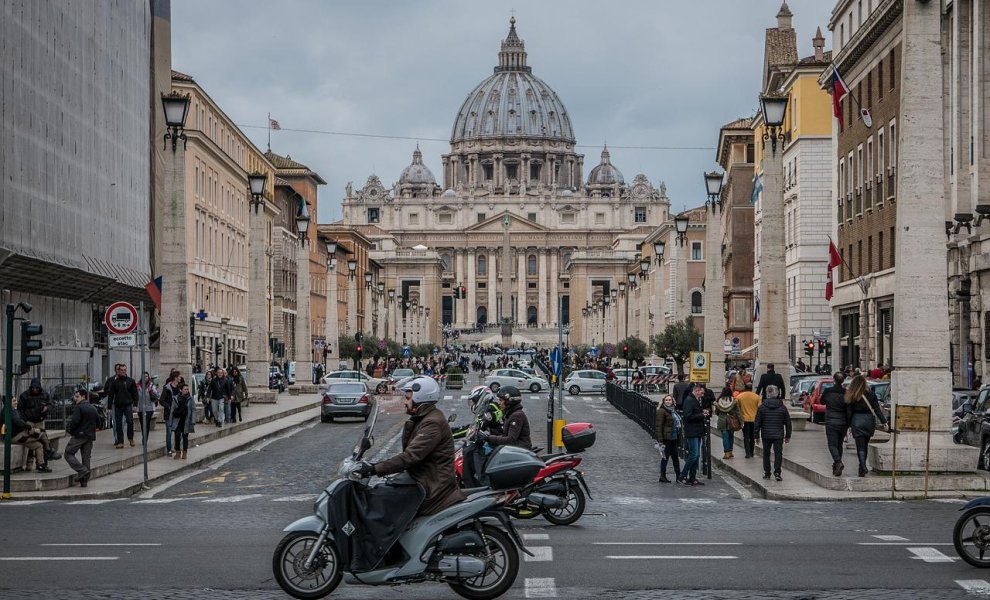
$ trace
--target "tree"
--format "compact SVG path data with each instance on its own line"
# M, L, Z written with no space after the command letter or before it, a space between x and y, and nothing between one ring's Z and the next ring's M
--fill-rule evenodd
M648 346L644 341L634 336L630 336L619 342L620 353L622 348L628 346L628 357L630 361L637 363L641 363L644 359L648 352Z
M693 326L693 317L687 317L682 321L678 321L669 325L660 333L651 338L651 344L656 354L661 357L672 357L675 363L679 377L684 375L684 364L690 357L690 352L698 350L702 334Z

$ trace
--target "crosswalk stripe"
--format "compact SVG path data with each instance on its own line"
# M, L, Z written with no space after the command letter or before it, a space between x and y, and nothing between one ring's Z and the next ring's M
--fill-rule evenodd
M204 500L204 503L232 503L239 502L255 498L263 497L263 494L247 494L245 495L239 495L224 497L213 498Z
M871 536L882 541L908 541L908 539L904 537L896 535L874 535Z
M549 540L549 534L523 534L524 541L547 540Z
M6 501L0 502L0 506L24 506L35 505L50 502L50 500L14 500L10 501L4 500Z
M124 499L91 499L89 500L84 500L68 502L67 505L99 505L119 501Z
M271 501L275 502L294 502L313 501L318 497L313 494L305 494L303 495L290 496L284 497L276 498Z
M150 499L138 500L131 503L133 504L167 504L172 503L183 500L189 500L192 498L163 498L159 499Z
M555 578L526 578L524 593L526 598L557 598L557 592L555 582Z
M928 563L951 563L954 559L931 547L909 547L908 551L915 555L913 558L916 558Z
M532 556L524 554L524 562L544 562L553 560L553 550L551 546L531 546L527 548L532 554Z
M983 595L990 595L990 584L985 580L956 580L956 583L966 591L976 593Z
M453 399L453 396L451 395L446 395L442 398L445 400L449 400Z

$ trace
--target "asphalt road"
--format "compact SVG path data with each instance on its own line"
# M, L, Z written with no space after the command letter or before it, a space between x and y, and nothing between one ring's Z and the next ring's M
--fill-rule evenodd
M594 495L582 520L572 527L555 527L540 518L517 523L535 557L522 564L516 583L506 598L741 598L969 598L990 587L990 576L958 561L951 546L951 530L960 502L772 502L757 498L745 487L718 474L703 487L691 488L657 483L657 457L646 434L599 397L566 398L567 420L592 420L599 431L598 443L585 453L583 468ZM220 462L141 497L111 501L23 503L0 503L0 599L41 595L65 600L96 598L284 598L271 576L271 554L285 525L311 512L311 502L358 439L363 422L310 425ZM437 584L373 588L340 585L332 598L457 598L447 587ZM387 446L393 452L403 415L394 410L380 419L374 454ZM546 413L546 395L526 395L525 404L538 440ZM466 413L461 396L466 390L447 392L441 408Z

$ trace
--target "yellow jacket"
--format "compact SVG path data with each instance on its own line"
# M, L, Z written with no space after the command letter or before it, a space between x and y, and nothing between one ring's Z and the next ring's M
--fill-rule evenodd
M739 394L736 399L738 401L744 422L755 422L757 411L761 403L760 396L751 391L746 391Z

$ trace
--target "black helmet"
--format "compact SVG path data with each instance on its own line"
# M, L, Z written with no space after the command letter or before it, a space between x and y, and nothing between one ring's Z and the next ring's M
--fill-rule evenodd
M499 387L497 394L498 399L503 400L508 404L521 401L521 393L517 387L510 385Z

